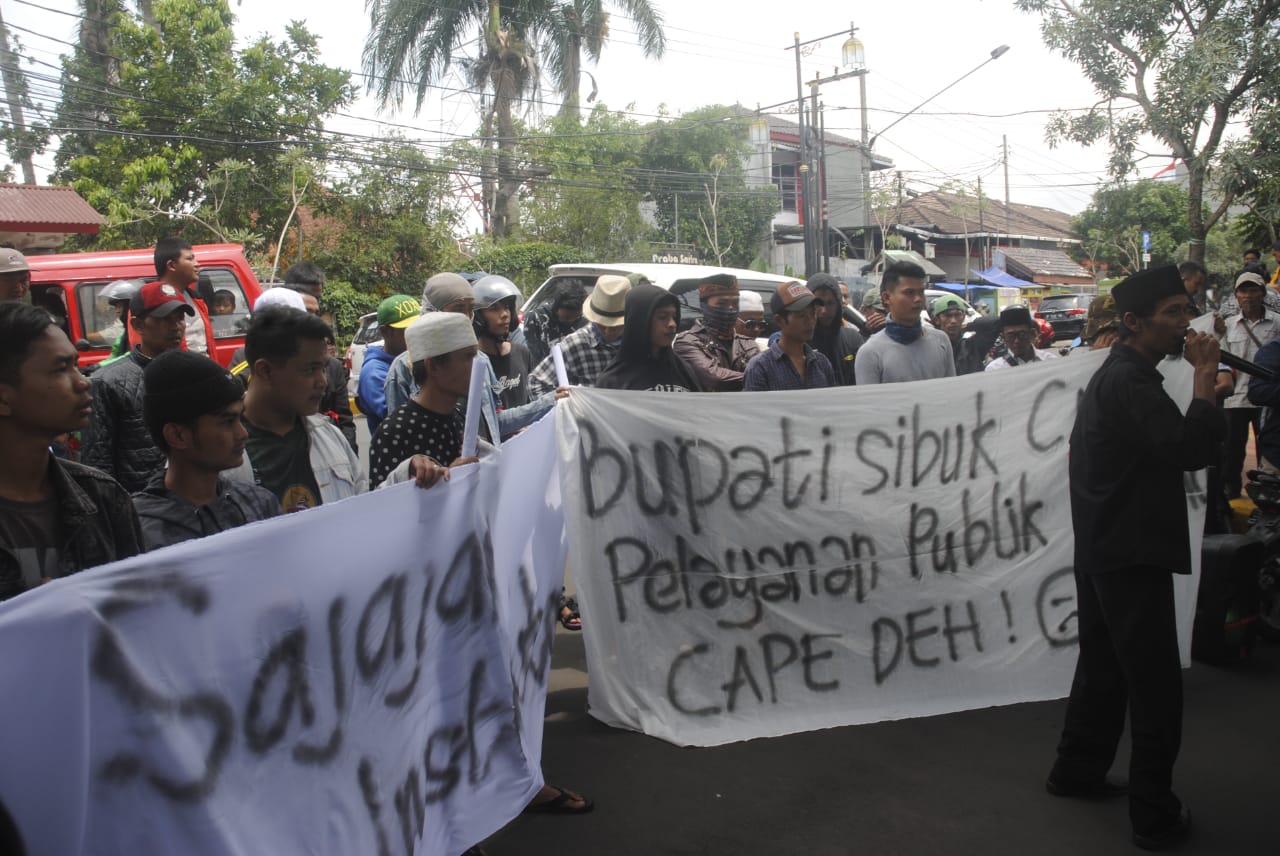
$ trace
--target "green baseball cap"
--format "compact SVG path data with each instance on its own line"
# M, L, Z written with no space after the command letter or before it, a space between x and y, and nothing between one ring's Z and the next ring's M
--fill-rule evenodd
M377 308L377 322L379 326L387 326L397 329L405 329L421 315L420 302L409 295L397 294L383 300Z
M956 310L965 311L965 305L961 299L952 295L945 295L934 300L930 308L930 313L932 317L936 317L945 311Z

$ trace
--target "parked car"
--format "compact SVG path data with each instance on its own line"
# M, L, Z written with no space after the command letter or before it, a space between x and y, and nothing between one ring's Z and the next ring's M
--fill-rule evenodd
M1087 295L1075 294L1071 295L1051 295L1042 299L1035 316L1043 319L1051 324L1054 332L1055 340L1071 340L1081 335L1087 321L1089 303L1092 298Z
M348 375L348 390L350 398L354 401L357 393L360 374L365 352L370 345L381 345L382 341L376 313L370 313L360 317L356 331L348 347L344 362Z
M737 277L741 289L751 289L762 294L765 312L766 332L762 335L766 337L775 331L769 299L780 283L795 281L797 278L743 269L703 265L663 264L637 262L610 264L563 264L550 266L549 278L536 289L521 309L521 317L554 299L563 288L574 284L580 285L590 292L599 276L606 274L628 275L634 273L642 274L655 285L677 295L681 305L681 330L688 329L701 315L697 291L697 282L715 273L728 273Z
M79 352L81 368L90 369L110 354L111 327L118 322L115 311L101 295L110 283L120 280L152 281L156 279L153 248L135 250L66 254L30 255L32 302L47 309L56 317ZM227 367L236 350L242 346L250 309L262 289L238 244L195 245L193 249L200 268L202 288L207 288L209 297L220 291L229 292L235 301L232 313L210 317L215 340L214 353L219 363Z

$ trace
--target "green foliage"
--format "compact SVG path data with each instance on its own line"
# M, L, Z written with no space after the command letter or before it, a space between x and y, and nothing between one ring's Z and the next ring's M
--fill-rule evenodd
M1181 0L1014 0L1020 10L1041 15L1044 44L1076 63L1092 82L1102 101L1084 113L1055 113L1046 129L1050 142L1107 143L1111 151L1110 169L1114 180L1123 181L1131 175L1144 155L1139 142L1149 134L1169 149L1188 171L1187 219L1193 258L1202 258L1204 237L1248 184L1238 180L1222 181L1231 170L1224 169L1224 134L1230 124L1247 122L1255 129L1280 111L1275 95L1280 77L1280 52L1276 48L1276 23L1280 5L1276 0L1225 0L1209 3L1186 3ZM1202 209L1206 187L1215 183L1220 191L1220 203L1209 213Z
M32 158L47 149L50 131L46 122L41 121L37 104L31 98L26 76L18 62L22 47L15 33L0 30L0 77L7 97L0 103L0 137L12 162L3 168L4 181L12 180L14 164L23 166L24 171L33 169Z
M349 102L354 94L348 73L318 63L318 41L299 23L289 25L284 39L275 43L264 36L239 52L234 49L233 17L225 0L157 0L149 6L155 24L102 2L111 54L107 59L81 46L64 61L62 90L67 94L58 110L58 125L80 129L66 134L55 159L55 181L70 184L109 220L96 245L103 248L146 246L165 234L180 233L195 241L216 240L265 241L279 231L292 207L298 174L296 150L317 155L324 152L322 117Z
M744 267L759 254L761 244L768 238L772 218L780 205L775 187L748 188L743 167L749 150L747 131L749 120L738 118L731 107L712 106L693 111L673 120L659 120L648 125L640 165L644 172L638 180L656 206L657 229L664 239L676 244L677 202L680 243L695 243L709 260L720 250L725 265Z
M644 135L641 125L623 113L612 112L600 104L582 121L575 113L558 116L528 134L521 146L522 157L536 166L539 177L531 183L522 200L521 239L577 246L588 257L616 260L635 258L639 247L652 230L639 210L644 194L631 177L638 167Z
M464 261L453 235L463 222L451 193L448 164L435 160L404 139L378 145L361 156L348 176L316 196L314 221L305 240L305 253L298 253L296 242L287 244L282 267L304 256L325 270L328 277L348 281L358 291L381 294L402 293L419 296L426 278L439 271L456 269Z
M340 350L346 346L356 331L360 317L376 311L378 305L390 292L378 290L373 292L356 289L350 282L327 278L324 286L321 309L322 313L332 315L335 338Z
M1191 238L1187 216L1188 192L1175 182L1145 180L1101 189L1095 193L1089 207L1073 220L1073 234L1084 242L1077 252L1077 260L1090 262L1095 269L1105 267L1113 275L1135 271L1142 266L1142 231L1151 232L1151 266L1178 264L1186 258L1178 249Z
M462 64L472 83L492 94L482 121L482 147L488 150L481 164L488 226L498 240L518 236L519 226L518 194L530 176L521 169L515 142L515 105L538 86L539 68L533 45L545 44L551 69L561 91L576 93L582 54L597 60L608 33L608 15L601 0L570 0L563 2L533 0L368 0L370 27L363 60L370 87L383 106L398 106L406 94L413 94L415 107L420 109L430 87L457 65L454 54L459 45L479 39L479 57ZM660 19L647 0L616 0L631 19L647 55L661 55L664 44Z
M595 260L588 254L572 246L542 242L491 244L480 249L471 260L468 268L502 275L511 280L520 288L523 294L527 296L547 278L549 266L553 264L589 262Z

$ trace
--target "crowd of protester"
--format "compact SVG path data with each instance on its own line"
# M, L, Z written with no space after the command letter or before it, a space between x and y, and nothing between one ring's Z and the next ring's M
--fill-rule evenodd
M601 276L592 290L566 288L520 323L518 289L501 275L470 281L448 271L428 278L421 298L393 295L376 308L382 345L368 349L358 380L356 400L371 433L367 469L360 455L342 365L332 354L333 332L319 314L325 276L303 262L259 298L229 370L210 359L211 319L226 313L225 296L207 307L194 290L199 268L189 243L167 238L156 245L156 281L112 284L104 294L118 316L101 335L114 354L88 377L79 369L77 351L46 310L28 303L29 262L17 251L0 250L0 599L82 569L408 480L428 488L479 457L463 453L464 416L474 364L482 365L480 456L546 414L576 386L676 392L776 391L919 381L1013 368L1059 358L1060 350L1036 348L1037 324L1024 305L970 321L965 301L946 295L926 305L927 274L909 261L893 264L850 314L847 286L828 274L784 283L763 297L722 272L698 283L699 319L681 332L681 301L641 276ZM1112 491L1133 469L1133 438L1115 438L1113 412L1132 413L1135 399L1151 411L1125 429L1173 446L1169 459L1184 469L1219 454L1227 494L1238 495L1248 431L1256 431L1262 466L1280 465L1280 426L1268 417L1280 403L1280 381L1259 382L1217 363L1218 348L1280 372L1280 266L1273 275L1255 257L1235 276L1233 291L1208 312L1205 269L1197 263L1137 274L1091 304L1079 350L1114 349L1084 397L1071 448L1108 450L1072 456L1072 508L1076 524L1083 649L1051 791L1065 795L1106 791L1105 773L1119 736L1112 727L1126 694L1164 708L1141 737L1135 720L1135 756L1159 769L1133 785L1135 835L1150 843L1190 823L1167 782L1177 750L1181 689L1166 646L1173 619L1141 598L1163 604L1166 571L1179 570L1176 558L1114 557L1130 548L1108 542L1099 484ZM1185 416L1167 407L1151 364L1158 355L1179 353L1184 339L1195 371L1197 404ZM548 784L529 809L570 813L590 811L590 799ZM84 449L78 463L50 452L69 432L82 432ZM565 597L559 621L569 630L582 627L575 602ZM1117 562L1165 572L1130 575L1093 573ZM1165 485L1170 468L1143 458L1155 484ZM777 333L766 340L765 298ZM557 379L555 347L568 382Z

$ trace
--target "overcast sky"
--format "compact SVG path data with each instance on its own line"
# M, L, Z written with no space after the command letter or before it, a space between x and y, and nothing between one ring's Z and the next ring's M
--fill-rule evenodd
M1052 150L1044 141L1044 122L1055 108L1085 108L1096 100L1090 85L1073 65L1043 47L1038 18L1017 12L1009 0L920 0L914 3L867 3L854 22L866 49L870 133L874 133L987 59L992 49L1006 43L1011 49L881 136L874 147L901 168L908 186L924 191L946 180L981 181L988 196L1003 197L1002 136L1008 137L1011 201L1042 205L1074 213L1082 209L1105 174L1106 150L1066 144ZM616 13L605 58L592 71L599 83L599 98L612 108L629 110L645 121L664 107L672 115L712 103L741 103L752 108L796 98L794 52L786 49L797 31L804 42L850 25L829 2L703 2L655 0L667 23L668 53L657 63L642 58L630 19ZM242 41L262 32L280 38L289 19L302 19L319 38L324 62L358 72L369 19L361 2L325 3L312 0L248 0L233 9ZM330 130L376 136L394 123L409 138L442 142L475 131L477 103L460 78L444 80L417 117L410 112L380 113L368 98L326 124ZM74 41L77 17L37 9L33 3L75 14L75 0L5 0L5 21L40 33L17 32L26 54L50 63L71 49L55 40ZM824 86L827 130L855 138L859 136L858 82L853 78ZM820 43L802 61L804 80L832 74L839 61L844 32ZM1169 161L1146 162L1143 174L1152 175ZM555 96L548 92L547 114L555 111Z

